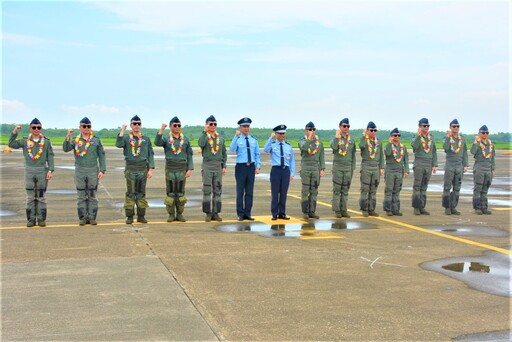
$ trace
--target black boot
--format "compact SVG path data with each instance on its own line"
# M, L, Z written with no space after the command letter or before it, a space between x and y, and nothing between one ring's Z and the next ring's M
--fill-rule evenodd
M144 223L148 223L148 222L145 218L146 209L145 208L141 208L137 207L137 222Z
M125 209L125 214L127 218L126 220L126 224L132 224L133 222L134 210L132 209Z
M80 226L84 226L87 222L86 217L86 212L85 208L79 208L77 209L79 220L79 224Z

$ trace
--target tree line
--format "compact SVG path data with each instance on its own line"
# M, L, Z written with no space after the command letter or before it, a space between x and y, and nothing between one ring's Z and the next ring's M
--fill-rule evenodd
M204 130L204 126L183 126L182 131L188 138L193 140L198 139ZM0 126L0 134L10 135L16 125L21 125L22 129L20 135L26 135L29 133L27 124L6 124L2 123ZM251 128L251 134L259 140L263 141L267 140L272 132L272 128ZM121 129L121 127L107 129L93 130L96 135L100 137L108 137L115 138ZM236 127L218 127L217 132L227 140L231 140L238 128ZM51 128L44 128L44 134L50 137L65 137L67 133L67 129ZM496 142L511 142L511 133L500 132L498 133L490 134L490 139ZM287 139L292 140L300 140L304 135L304 129L287 129ZM323 141L329 141L335 133L333 128L330 130L317 130L316 132ZM143 127L142 133L149 136L154 137L160 128L151 128ZM389 139L390 130L381 129L377 133L378 139L385 140ZM403 140L410 140L414 139L416 132L405 131L401 131ZM445 135L445 131L430 131L434 139L440 141ZM350 134L358 140L362 133L362 129L351 129ZM462 134L472 138L477 132ZM76 133L79 130L74 128Z

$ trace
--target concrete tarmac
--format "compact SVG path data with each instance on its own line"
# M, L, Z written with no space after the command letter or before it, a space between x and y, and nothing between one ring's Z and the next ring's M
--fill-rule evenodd
M489 194L492 215L477 216L471 208L472 174L465 174L459 208L461 216L445 215L441 203L444 154L439 152L440 172L432 176L427 207L431 216L414 216L411 206L412 174L405 181L401 196L403 217L387 217L382 210L384 179L380 183L377 202L380 217L363 218L359 210L359 166L354 174L349 201L351 219L335 219L331 210L332 180L329 164L320 185L318 210L320 220L303 221L300 209L300 178L291 181L286 212L292 220L270 221L269 156L262 151L262 173L256 179L253 214L255 222L237 222L235 206L234 154L228 157L228 174L224 177L222 222L205 222L201 207L201 156L195 153L195 169L187 182L186 223L168 223L163 199L165 194L163 150L155 146L156 166L153 178L148 181L147 194L151 207L146 216L150 223L126 225L122 206L125 194L124 165L121 149L107 147L107 172L98 189L100 205L97 226L78 226L73 155L56 146L56 171L47 191L48 214L47 227L26 228L22 153L2 153L0 210L1 228L2 340L117 341L252 340L264 341L303 340L339 340L362 341L393 340L421 341L480 340L510 340L511 187L510 154L497 152L497 173ZM326 160L331 162L332 154L327 149Z

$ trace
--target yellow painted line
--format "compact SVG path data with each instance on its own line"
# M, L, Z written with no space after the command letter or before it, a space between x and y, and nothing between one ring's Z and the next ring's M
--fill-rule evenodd
M404 227L426 233L453 240L459 242L495 251L503 254L512 255L512 251L503 248L497 247L490 245L481 243L467 239L458 237L427 229L416 226L398 221L393 220L382 217L370 217L368 218L373 219L380 220L386 222ZM317 201L317 204L329 207L333 207L329 204L324 202ZM349 210L349 212L354 213L358 213L357 211ZM301 199L300 197L292 195L291 197Z
M493 210L502 211L508 211L512 210L512 208L493 208Z
M508 255L512 255L512 251L486 244L481 243L463 238L458 237L430 230L412 225L389 219L381 217L372 217L375 219L390 223L395 224L422 232L442 237L471 245L481 247L487 249L493 250Z

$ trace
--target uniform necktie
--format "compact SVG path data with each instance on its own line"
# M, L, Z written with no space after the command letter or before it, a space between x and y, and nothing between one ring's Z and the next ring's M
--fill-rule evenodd
M279 166L283 167L285 166L284 161L284 155L283 144L281 141L280 145L281 161L281 165Z
M251 161L250 145L248 137L245 137L246 141L247 149L248 158L248 162L250 165Z

